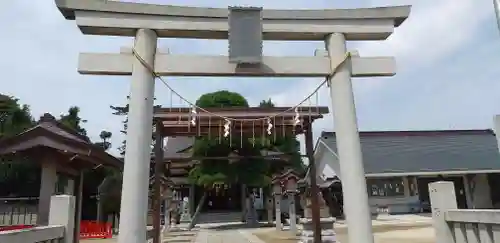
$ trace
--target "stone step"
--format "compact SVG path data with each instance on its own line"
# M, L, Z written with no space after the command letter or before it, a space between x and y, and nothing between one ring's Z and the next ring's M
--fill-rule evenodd
M206 213L201 213L198 218L197 223L216 223L237 222L241 222L242 217L242 213L240 212L216 212L210 213L212 212L208 212Z

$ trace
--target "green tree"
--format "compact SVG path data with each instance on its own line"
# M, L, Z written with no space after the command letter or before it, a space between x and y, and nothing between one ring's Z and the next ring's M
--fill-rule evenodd
M104 208L104 212L109 213L115 212L119 210L119 202L121 201L116 199L115 194L120 195L121 189L121 172L113 168L104 167L100 167L95 169L89 169L84 172L83 197L84 198L82 207L83 207L84 216L88 218L93 218L93 216L96 211L96 203L92 201L98 193L98 189L105 179L108 178L104 190L106 191L106 195L102 197ZM61 116L59 121L67 127L76 131L82 135L87 136L87 131L82 125L88 121L80 117L80 110L78 106L69 107L68 113ZM108 150L111 146L110 140L112 136L112 133L104 130L99 133L101 141L93 143L103 148L103 150ZM115 185L117 180L119 181L119 186Z
M123 129L119 131L121 132L119 133L125 134L127 133L128 115L129 108L129 104L127 104L123 106L111 106L110 104L110 108L113 110L112 114L115 115L119 116L123 116L125 117L123 121L122 120ZM124 140L123 139L122 143L118 149L121 155L123 156L125 153L126 145L126 141Z
M112 114L115 115L119 116L123 116L125 117L123 121L122 120L123 128L120 132L123 134L127 134L128 116L129 108L129 104L127 103L126 105L120 106L111 106L110 104L110 108L113 110ZM119 149L120 155L124 156L126 148L126 142L124 139L121 146L117 148ZM158 108L162 106L159 105L154 105L154 108ZM152 141L152 145L154 141L154 139L153 138ZM127 101L129 98L129 96L127 96ZM156 99L157 98L153 99L156 100Z
M221 90L223 91L219 91L205 94L199 97L200 98L196 101L196 105L203 108L208 108L231 107L249 107L247 100L244 97L237 93L225 90Z
M5 185L0 187L0 195L5 196L36 196L38 193L38 187L40 179L40 170L38 166L27 159L15 156L17 157L4 157L0 158L0 184ZM35 125L35 122L32 116L28 105L21 105L17 98L1 94L0 95L0 137L7 137L14 136Z
M230 140L225 138L220 142L215 138L202 137L195 140L193 152L195 156L218 157L226 157L233 153L246 158L241 159L237 162L232 162L228 159L218 160L211 159L203 160L192 169L189 173L189 179L194 183L206 189L203 195L199 202L191 223L189 227L192 228L206 199L208 189L212 188L216 185L239 183L254 186L263 187L268 185L270 181L268 173L270 169L268 161L256 158L248 158L248 156L258 156L264 147L247 137L240 138L236 137ZM196 101L196 105L203 108L228 107L249 107L247 100L240 94L224 90L211 93L204 94Z
M271 140L269 150L274 148L281 152L285 153L290 155L289 163L294 170L298 173L304 173L306 168L303 163L302 158L300 154L300 143L295 136L288 136L284 137L277 137L273 142ZM271 99L267 100L262 100L259 105L259 107L266 108L272 108L276 106ZM274 163L269 173L271 175L274 173L279 172L283 170L283 164L278 163Z
M30 127L34 126L35 122L31 114L30 109L28 105L20 105L17 98L12 97L0 94L0 136L12 136L17 134L21 132Z
M111 143L109 141L112 136L112 133L104 130L100 132L99 138L100 136L101 140L100 142L96 142L95 145L96 145L103 148L105 150L109 150L111 147Z
M84 136L87 136L87 132L85 128L82 127L83 124L87 122L88 121L81 118L80 117L80 108L76 106L71 106L73 107L70 107L67 114L61 116L59 120L59 122L72 129L73 129L80 134Z
M102 182L99 187L99 192L103 205L103 209L102 207L103 214L118 213L120 208L121 196L121 192L123 173L120 171L113 170L108 173L106 177ZM113 115L122 116L124 117L124 120L122 121L123 127L120 133L126 135L127 131L129 106L128 102L126 105L110 106ZM126 149L126 142L124 139L121 144L118 148L120 155L124 156ZM103 139L102 135L108 135L101 132L102 143L104 143L108 140ZM154 108L159 108L159 105L155 105ZM152 137L151 143L154 144L154 140ZM127 95L127 101L129 98Z
M266 108L271 108L275 107L275 106L271 99L267 99L269 100L262 100L259 105L259 107Z
M121 198L122 172L114 168L106 167L102 167L96 170L89 171L87 176L95 179L99 184L92 186L96 186L96 194L99 198L98 212L97 219L102 221L104 215L115 214L119 213ZM111 147L111 143L108 141L112 138L112 133L104 130L102 130L99 136L102 141L94 143L96 145L103 148L105 150L109 150Z

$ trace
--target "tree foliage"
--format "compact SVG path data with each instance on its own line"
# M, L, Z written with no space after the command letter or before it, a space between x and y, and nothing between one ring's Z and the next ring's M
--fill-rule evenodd
M297 169L302 168L302 163L299 152L299 143L294 137L286 138L277 138L275 141L268 138L261 138L257 133L254 141L252 137L245 137L241 138L233 135L232 139L225 138L220 141L216 138L207 139L208 137L197 138L193 150L195 156L216 157L227 157L233 154L243 157L237 161L232 161L227 159L221 160L204 160L190 171L189 177L195 184L206 187L211 187L216 184L223 184L242 183L251 186L256 186L263 187L269 185L270 177L274 172L283 170L282 163L275 166L272 162L259 158L243 158L250 156L259 156L262 149L272 150L276 147L280 152L293 153L292 164L296 164ZM224 90L202 95L195 104L203 108L218 107L248 107L248 103L244 97L237 93ZM270 100L263 100L260 104L261 107L274 107L274 103Z
M119 133L125 134L127 133L128 115L129 108L129 104L127 104L123 106L111 106L110 104L110 108L113 110L112 114L115 115L119 116L123 116L125 117L123 121L122 120L123 129L119 131L121 132ZM122 156L125 154L126 144L125 140L123 140L121 145L118 148L119 151Z
M0 195L5 196L36 196L38 192L38 188L40 177L40 169L32 163L27 158L11 157L0 158L0 184L13 186L0 186ZM18 99L13 97L0 94L0 137L4 138L16 135L36 124L32 116L28 105L20 105Z
M271 99L267 99L269 100L262 100L259 105L259 107L266 108L271 108L275 107L275 106Z
M20 105L18 99L16 98L0 94L0 137L5 136L12 136L17 134L23 131L28 128L32 127L35 123L28 105Z
M111 143L109 141L112 136L112 133L104 130L100 132L99 138L100 136L101 140L100 142L96 142L95 145L96 145L103 148L105 150L109 150L111 147Z
M80 118L80 108L76 106L71 106L73 107L70 107L67 114L61 116L59 120L59 122L72 129L73 129L80 134L84 136L87 136L87 132L85 128L82 127L83 124L87 122L87 120Z
M123 134L127 134L129 105L128 102L126 105L120 106L111 106L110 104L110 108L113 110L112 115L123 116L125 117L123 121L122 120L123 128L120 132ZM124 156L125 154L126 146L126 142L124 139L121 146L117 148L119 149L120 155ZM159 105L154 105L154 108L158 108L162 106ZM152 137L152 144L154 143L154 139ZM129 100L129 98L127 95L127 100ZM156 99L157 98L153 99L156 100Z
M205 94L199 97L200 98L196 101L196 105L203 108L210 108L233 107L249 107L247 100L244 97L237 93L225 90L221 90L223 91L219 91Z
M105 179L106 177L108 186L105 196L102 197L105 213L109 213L118 212L120 205L120 199L116 197L116 193L120 197L121 187L121 172L114 168L102 167L94 169L89 169L84 172L83 196L84 200L83 208L84 216L92 218L96 210L95 196L98 194L98 188ZM60 117L59 122L85 136L87 135L87 130L81 126L88 121L80 117L80 107L74 106L69 108L68 112ZM99 135L101 141L94 142L94 144L103 148L103 150L108 150L111 146L110 140L112 136L111 132L103 130ZM117 177L119 181L118 185L116 185Z

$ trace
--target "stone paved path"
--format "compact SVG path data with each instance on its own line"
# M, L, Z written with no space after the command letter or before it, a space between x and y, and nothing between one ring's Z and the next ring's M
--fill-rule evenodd
M235 229L227 230L220 230L202 229L197 235L195 243L265 243L259 239L249 232L242 230Z
M230 229L226 230L206 229L199 229L201 230L189 231L171 232L163 238L163 243L265 243L259 239L247 230ZM84 240L79 241L82 243L116 243L118 239L114 238L112 239L106 239Z
M198 230L195 230L191 231L184 231L170 232L166 234L165 235L162 239L163 243L191 243L195 242L197 234L198 234ZM115 237L111 239L98 239L80 240L80 243L117 243L117 237ZM152 243L152 240L148 241Z

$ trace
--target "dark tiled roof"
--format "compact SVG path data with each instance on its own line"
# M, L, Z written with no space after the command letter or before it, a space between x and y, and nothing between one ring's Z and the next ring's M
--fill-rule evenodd
M165 146L164 147L164 153L165 157L170 157L188 151L183 151L191 148L194 144L194 137L185 137L180 136L176 137L169 137L167 142Z
M378 132L360 132L360 136L362 147L365 171L366 174L401 173L435 172L452 171L493 170L500 170L500 154L498 150L496 138L492 130L449 130L447 131L400 131ZM324 132L320 139L331 149L336 152L336 141L334 133Z
M116 167L122 167L123 163L118 159L104 151L102 148L91 143L88 137L79 134L74 130L57 121L54 116L47 113L40 117L40 119L37 125L14 136L0 140L0 154L10 154L16 152L16 153L36 148L43 148L54 149L59 151L70 152L92 158L93 162ZM89 163L88 166L96 166L93 164ZM46 139L37 139L41 137L48 138Z

